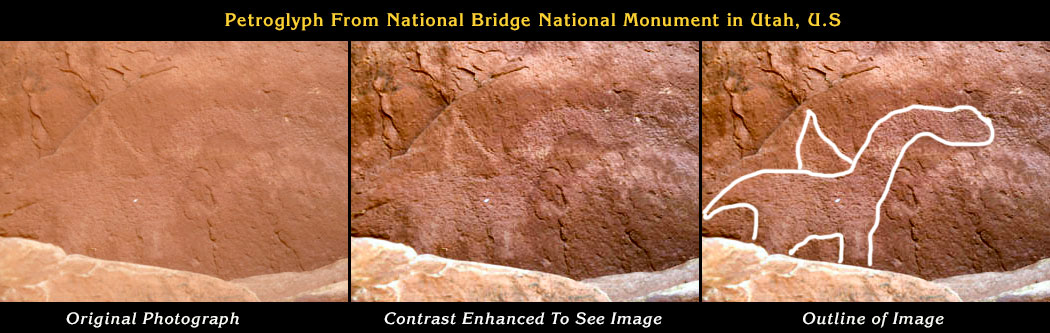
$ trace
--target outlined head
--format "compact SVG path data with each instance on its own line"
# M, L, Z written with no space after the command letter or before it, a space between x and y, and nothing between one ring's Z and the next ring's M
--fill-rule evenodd
M912 126L917 130L922 131L917 136L929 137L943 144L958 147L968 147L985 146L994 141L995 133L994 126L990 118L986 116L973 106L963 105L947 108L919 105L913 105L893 112L903 111L899 117L906 119L902 122L905 127Z

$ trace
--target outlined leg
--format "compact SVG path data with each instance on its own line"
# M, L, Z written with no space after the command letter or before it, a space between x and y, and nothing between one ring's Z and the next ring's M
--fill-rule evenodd
M805 245L811 240L815 239L824 240L834 238L839 238L839 257L838 262L839 264L843 263L844 243L844 236L840 233L832 233L834 234L822 235L812 235L808 236L802 241L798 243L790 250L789 250L788 254L793 256L798 249Z
M704 215L704 220L710 220L714 216L723 211L731 209L742 208L746 208L752 211L753 219L753 230L752 241L757 240L758 226L759 219L758 217L759 213L756 207L748 203L738 203L720 207L709 214Z

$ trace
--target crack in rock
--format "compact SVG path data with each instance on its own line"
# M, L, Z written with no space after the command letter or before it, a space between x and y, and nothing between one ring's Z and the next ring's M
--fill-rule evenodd
M0 213L0 218L6 218L13 215L20 210L27 208L36 204L38 202L36 201L31 201L33 202L25 203L6 212Z
M630 242L636 247L642 251L646 255L647 259L647 263L651 271L656 271L651 254L648 250L640 245L634 238L631 231L625 229L624 233Z
M394 148L394 142L400 141L400 132L391 114L386 109L385 103L389 99L383 95L383 87L386 83L386 79L377 75L376 79L373 82L372 86L379 99L379 113L384 120L383 125L383 135L384 143L390 152L390 158L401 155L403 153Z
M984 235L985 231L979 231L975 234L977 234L978 238L981 242L984 245L995 252L999 259L998 263L1002 271L1007 271L1003 259L1002 254L1000 250L994 247L986 240Z
M302 265L302 261L301 257L298 252L295 248L290 246L281 236L279 230L274 230L274 234L277 238L281 244L282 244L294 254L296 258L296 263L298 266L300 271L306 271Z

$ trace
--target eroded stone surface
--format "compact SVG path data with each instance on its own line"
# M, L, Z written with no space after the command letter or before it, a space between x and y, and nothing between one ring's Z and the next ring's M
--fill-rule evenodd
M300 293L284 299L284 301L301 302L347 302L349 299L349 287L348 280L342 280L344 281L337 282Z
M914 302L937 301L960 301L959 295L947 287L915 277L898 273L830 263L793 258L782 255L768 255L764 249L756 245L723 238L706 238L702 240L702 264L701 293L703 301L812 301L825 302L848 301L907 301Z
M958 293L961 299L965 301L974 301L991 298L1001 294L1045 281L1050 281L1050 259L1045 259L1030 265L1010 272L990 272L955 276L932 281L949 287Z
M0 48L0 143L0 236L22 237L53 243L72 253L210 274L228 279L277 272L310 270L346 257L348 206L348 42L12 42Z
M582 280L582 282L597 286L607 294L612 301L626 301L638 298L642 298L652 293L657 293L665 289L674 288L679 285L698 280L700 276L700 259L693 259L679 265L659 272L639 272L606 276Z
M423 253L558 274L578 279L631 272L663 270L698 256L699 228L699 42L420 42L352 42L351 47L351 236L374 237L405 243Z
M874 122L893 110L914 104L942 106L971 105L993 120L997 139L987 147L949 147L926 138L915 143L905 154L880 213L880 224L873 237L873 268L933 279L965 274L1018 269L1044 258L1050 251L1050 224L1044 223L1050 216L1043 194L1050 191L1050 157L1050 118L1045 117L1045 105L1050 105L1050 77L1040 74L1050 70L1050 44L1037 42L958 43L954 42L703 42L702 47L702 203L706 206L720 191L737 178L761 169L796 169L795 148L807 108L816 113L823 132L851 158L859 149ZM901 142L924 130L967 139L985 139L987 131L956 120L931 120L924 116L894 120L881 150L866 152L876 167L857 172L861 179L842 186L801 190L798 183L768 184L746 191L736 199L758 201L760 205L781 207L769 216L773 222L759 225L757 244L776 254L784 254L807 235L843 232L846 237L845 263L867 266L867 236L874 215L873 192L880 195ZM752 241L751 213L739 210L726 211L702 223L702 236ZM805 169L834 173L849 167L809 128L801 150ZM797 252L799 258L835 262L838 258L838 240L813 241Z
M351 237L350 284L351 301L513 301L609 301L608 296L596 287L556 275L501 266L447 259L431 255L417 255L413 249L404 245L378 239Z
M983 299L981 301L1006 302L1050 302L1050 281L1044 281L1009 291Z
M103 260L77 255L68 255L60 248L53 245L25 239L0 237L0 301L119 301L132 302L157 301L258 301L256 295L245 287L206 275L136 264Z
M630 301L647 302L700 302L700 280L695 280L697 281L688 282L665 289L656 291L645 295L630 299Z
M344 302L346 298L345 282L348 278L348 259L344 258L326 266L307 272L288 272L256 276L229 281L246 287L254 292L261 301L294 301L300 298L318 300L327 298L336 301L341 297ZM344 284L340 295L338 284L341 280Z

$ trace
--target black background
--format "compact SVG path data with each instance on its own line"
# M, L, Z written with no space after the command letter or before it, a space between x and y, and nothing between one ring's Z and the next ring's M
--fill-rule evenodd
M852 4L842 1L823 4L787 2L776 4L726 4L719 3L679 6L643 1L623 5L610 3L599 6L569 5L565 2L488 2L477 4L431 2L427 4L338 2L326 3L288 1L279 5L237 4L223 0L202 4L122 5L91 2L57 5L39 2L21 2L18 8L4 9L0 24L4 40L909 40L1047 40L1046 11L1003 3L984 3L980 6L923 4L917 1L899 3L883 2ZM624 12L637 12L641 16L707 16L717 13L722 24L727 13L744 18L744 27L623 28L538 27L538 15L542 12L583 16L605 15L614 11L621 22ZM264 28L225 27L225 12L277 16L289 11L292 15L308 16L316 12L328 22L330 12L342 12L346 16L378 16L381 28L312 27L305 32ZM457 27L453 28L386 28L386 12L423 13L430 17L454 15L464 11L469 22L469 13L507 13L531 17L533 26L515 31L504 28ZM778 16L786 12L802 25L801 29L750 27L750 14L756 12ZM842 23L839 27L808 27L805 23L810 12L839 13Z

